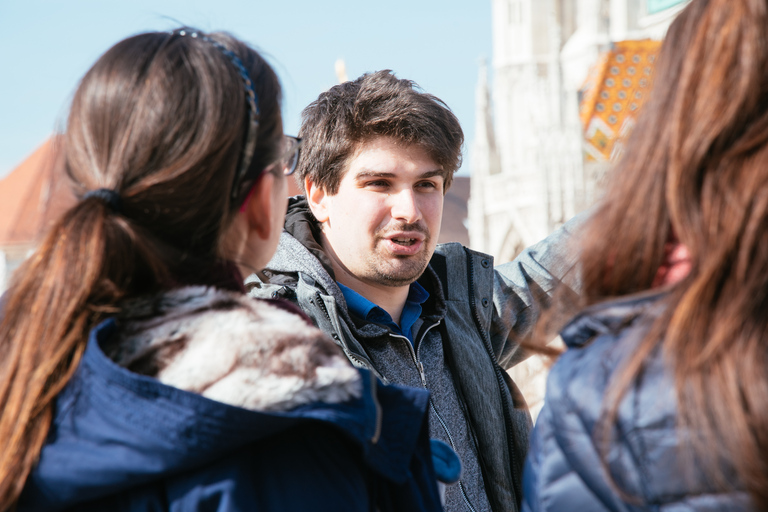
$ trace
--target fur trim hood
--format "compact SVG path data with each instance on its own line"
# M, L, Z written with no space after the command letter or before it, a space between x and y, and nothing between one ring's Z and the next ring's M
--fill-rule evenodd
M117 318L118 334L102 345L105 354L119 365L136 373L153 377L165 384L224 403L257 411L285 411L313 402L338 403L361 396L362 385L359 373L354 369L337 346L319 330L278 301L256 300L241 294L214 288L196 286L176 289L162 294L133 300L124 304Z

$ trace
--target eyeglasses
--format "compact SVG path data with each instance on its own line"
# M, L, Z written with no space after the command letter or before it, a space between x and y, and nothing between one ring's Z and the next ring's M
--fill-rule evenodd
M284 135L283 144L283 148L281 155L276 162L268 166L266 170L270 170L276 166L282 166L283 175L287 176L291 175L295 172L299 159L302 142L300 138L292 136Z
M288 176L294 173L297 167L302 143L302 139L292 136L284 135L282 141L282 148L279 153L281 155L272 163L263 169L262 173L258 173L257 176L265 172L273 172L281 169L283 175ZM245 193L245 187L252 188L254 177L247 177L239 179L236 177L233 184L232 193L232 199L233 201Z

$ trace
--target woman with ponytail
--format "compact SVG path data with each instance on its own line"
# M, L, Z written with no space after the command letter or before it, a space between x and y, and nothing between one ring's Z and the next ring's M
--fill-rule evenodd
M0 510L440 510L440 505L426 433L425 392L377 385L375 377L351 367L337 347L286 302L249 299L244 293L241 277L265 266L277 246L286 207L286 176L295 169L300 141L283 135L280 108L280 85L274 72L257 52L229 35L182 29L169 33L146 33L123 40L105 53L83 78L75 94L62 142L67 171L79 201L61 217L36 251L14 275L4 300L0 330Z
M525 473L525 511L606 510L768 510L768 2L764 0L693 0L670 26L655 69L653 89L622 156L610 175L607 193L577 239L583 275L582 309L561 333L568 348L553 367L547 386L546 404L538 420Z

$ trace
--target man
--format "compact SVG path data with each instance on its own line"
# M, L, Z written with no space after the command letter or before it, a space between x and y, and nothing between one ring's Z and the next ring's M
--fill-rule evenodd
M444 196L460 163L463 134L457 119L443 102L383 70L331 88L304 110L301 132L304 146L297 173L306 195L291 199L279 250L262 275L253 274L246 281L255 297L282 296L295 301L321 329L331 336L355 365L369 368L384 381L430 389L430 435L451 445L462 459L463 471L460 481L446 491L446 511L516 511L520 500L520 482L531 421L522 399L504 370L520 360L519 342L527 339L539 313L557 281L547 270L563 258L544 251L545 246L531 248L514 262L494 269L491 258L453 243L437 246ZM555 269L554 274L563 275L565 267Z

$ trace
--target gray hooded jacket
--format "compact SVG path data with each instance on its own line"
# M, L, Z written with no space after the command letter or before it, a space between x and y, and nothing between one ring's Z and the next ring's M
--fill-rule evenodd
M448 488L445 510L492 511L517 511L520 503L522 470L527 449L531 420L522 396L505 371L526 357L519 348L521 341L527 340L541 312L548 304L552 291L573 266L573 258L566 254L567 227L525 251L512 262L494 268L492 257L468 249L457 243L440 244L419 282L431 295L414 327L414 347L406 338L391 332L387 327L353 317L334 278L330 262L320 246L319 228L302 196L291 198L284 231L276 254L263 273L250 275L245 281L253 297L284 297L297 303L318 327L333 338L354 365L373 370L383 381L426 388L431 392L430 415L430 435L452 445L462 459L463 473L459 484Z

